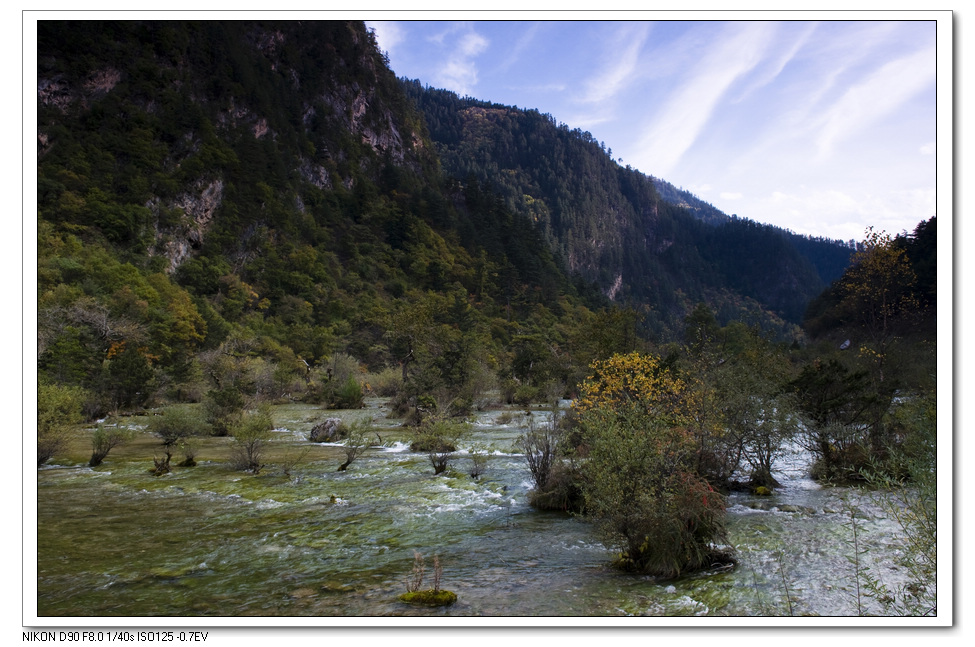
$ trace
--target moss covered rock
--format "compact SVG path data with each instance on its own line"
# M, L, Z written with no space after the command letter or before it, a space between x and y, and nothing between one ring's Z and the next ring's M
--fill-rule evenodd
M420 606L439 607L448 606L456 602L457 596L455 592L444 590L435 591L433 590L406 592L398 597L403 602Z

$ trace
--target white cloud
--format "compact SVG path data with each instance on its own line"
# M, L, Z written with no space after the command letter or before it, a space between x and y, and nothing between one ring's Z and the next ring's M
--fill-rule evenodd
M662 109L647 129L639 144L643 171L666 177L684 154L691 147L717 107L720 100L734 82L757 65L768 44L774 27L767 23L731 23L694 69L687 73L686 79L668 98Z
M936 152L936 142L928 142L920 147L920 153L925 156L930 155L934 155Z
M447 55L444 63L434 74L434 80L436 84L453 91L461 96L473 94L478 81L478 69L474 57L486 50L489 44L488 40L471 29L462 33L452 44L453 48ZM446 34L441 34L440 38L446 41Z
M743 194L739 192L722 192L719 194L722 199L733 200L737 200L742 198Z
M860 83L851 87L833 105L821 120L816 146L821 159L828 157L843 140L860 133L875 122L881 119L933 83L935 78L935 57L933 49L923 49L909 56L887 63Z
M845 240L862 240L867 224L878 230L895 235L903 231L912 231L919 222L935 215L936 193L933 189L909 189L881 192L828 189L802 186L788 191L774 191L757 204L756 212L747 216L758 221L785 227L802 234L822 235L825 231L830 238Z
M586 91L579 100L584 103L604 103L629 86L633 79L635 71L640 63L640 52L649 33L649 23L637 23L636 25L626 24L619 30L615 32L609 43L611 53L609 64L598 72L586 82Z
M498 68L501 71L507 70L514 65L519 62L522 56L528 49L534 40L542 25L541 23L535 22L521 35L515 44L510 50L504 61L502 61Z
M604 123L610 122L612 119L604 114L593 114L579 113L581 114L568 115L565 123L572 124L574 128L579 128L583 130L590 129L594 126Z
M764 71L755 78L732 103L740 103L753 92L771 83L776 79L786 66L796 55L810 38L819 24L814 22L808 24L802 32L796 37L789 31L783 35L789 45L781 50L774 58L770 60Z

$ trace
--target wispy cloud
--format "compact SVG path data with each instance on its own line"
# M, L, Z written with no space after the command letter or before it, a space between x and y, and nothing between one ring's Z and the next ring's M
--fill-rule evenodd
M769 60L763 71L756 76L732 102L738 104L755 91L773 82L809 40L817 28L818 23L809 23L797 37L789 31L782 35L787 39L788 46L781 48L777 54Z
M522 33L514 45L507 54L505 58L498 67L498 71L504 71L519 63L524 53L528 51L543 24L543 23L536 22L530 24L527 30Z
M487 49L489 42L486 38L475 32L472 26L466 25L448 31L438 35L438 40L448 48L443 64L434 73L434 80L435 84L453 91L462 96L473 94L478 81L478 69L475 58Z
M933 83L936 71L932 63L935 58L933 50L925 49L882 66L859 83L849 88L830 108L818 123L819 129L816 145L820 158L825 158L845 139L864 130L868 126L884 117Z
M669 96L665 104L646 130L639 145L644 157L641 169L666 176L695 141L717 107L719 102L734 82L756 66L761 59L771 37L773 27L767 23L737 23L728 26L712 48Z
M603 103L616 95L622 90L628 87L640 62L640 52L650 31L650 25L646 23L625 24L614 33L608 45L610 49L609 63L586 82L586 90L579 100L585 103Z

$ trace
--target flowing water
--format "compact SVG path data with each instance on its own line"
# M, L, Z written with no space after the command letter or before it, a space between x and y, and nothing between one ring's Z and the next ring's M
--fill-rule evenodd
M340 446L313 445L303 441L314 422L337 413L294 404L275 408L275 446L315 449L286 474L270 465L258 476L233 471L201 450L198 465L158 477L150 475L151 459L113 453L99 468L66 464L39 469L37 476L37 613L39 617L446 616L722 616L855 615L857 606L849 506L855 503L860 537L875 575L897 579L897 528L873 501L842 488L822 488L810 480L803 455L797 451L779 462L781 487L771 498L732 493L728 499L728 530L741 562L736 569L667 580L623 574L608 567L614 552L600 543L585 519L533 510L528 504L530 475L515 443L525 424L523 416L500 425L497 411L480 414L446 474L435 475L427 456L409 451L407 432L386 417L381 401L372 400L365 412L338 412L341 417L373 416L378 426L375 444L342 473L335 470L344 457ZM414 564L414 550L426 558L424 589L432 585L433 559L437 555L443 567L442 588L457 592L458 603L446 608L419 608L398 601ZM486 472L477 479L468 476L467 448L485 447L489 454Z

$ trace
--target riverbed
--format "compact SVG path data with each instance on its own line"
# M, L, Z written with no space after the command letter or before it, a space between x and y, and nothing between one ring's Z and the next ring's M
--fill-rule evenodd
M854 616L859 611L882 612L878 604L865 595L857 598L851 518L857 523L861 564L889 583L901 578L899 529L872 496L845 488L822 487L808 478L808 458L797 448L779 461L775 475L783 486L766 498L738 492L728 496L729 539L740 559L738 567L669 580L620 573L610 567L614 551L600 542L588 521L570 515L538 511L529 506L530 475L516 442L528 422L524 411L496 409L478 413L446 474L435 475L426 455L409 451L409 432L388 414L384 401L373 399L364 410L329 412L308 404L275 406L274 459L258 476L235 471L201 447L195 467L177 468L165 476L152 476L151 440L138 417L125 421L143 434L143 445L111 453L103 465L90 469L84 461L55 461L37 472L37 615L41 618L179 617L184 618L431 616L436 617L570 617L653 616L667 617ZM340 444L311 444L306 439L312 425L326 417L373 419L373 445L343 473L336 470L345 457ZM441 587L457 593L457 603L445 608L414 607L400 601L418 554L425 560L425 586L432 586L434 556L443 565ZM471 449L487 453L486 470L476 479L469 475ZM530 416L549 415L539 407Z

